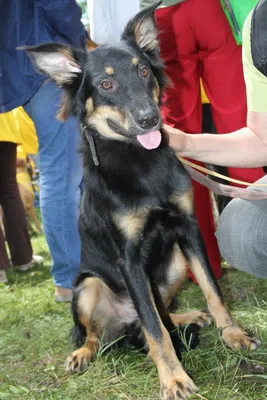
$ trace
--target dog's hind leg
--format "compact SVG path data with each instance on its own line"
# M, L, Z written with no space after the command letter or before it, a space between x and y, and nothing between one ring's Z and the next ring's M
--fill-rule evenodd
M100 294L101 286L99 279L93 278L86 278L81 285L74 293L73 304L73 311L75 323L75 329L80 331L80 336L85 335L83 345L69 356L66 362L66 371L73 372L82 371L87 365L87 364L92 358L98 349L99 343L100 330L95 317L95 313ZM78 342L82 342L80 337Z

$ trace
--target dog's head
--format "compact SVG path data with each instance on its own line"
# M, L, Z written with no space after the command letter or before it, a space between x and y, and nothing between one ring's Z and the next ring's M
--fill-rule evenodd
M82 123L103 136L114 139L132 142L149 149L158 147L161 140L161 135L159 131L161 124L161 116L159 106L161 93L165 80L162 64L159 55L157 32L154 15L154 11L160 2L138 13L127 25L122 35L121 43L103 45L90 52L77 50L61 44L46 44L35 47L25 48L40 71L48 76L64 89L64 94L59 116L63 121L72 113L76 115Z

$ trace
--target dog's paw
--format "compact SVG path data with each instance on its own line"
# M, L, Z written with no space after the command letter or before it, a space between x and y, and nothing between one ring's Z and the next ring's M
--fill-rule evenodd
M201 328L210 325L212 321L212 318L209 313L208 313L204 311L193 311L188 313L180 314L171 314L171 318L175 326L183 326L193 324L197 324Z
M238 326L235 326L231 327L227 327L223 329L222 334L223 339L229 348L236 351L237 350L242 350L246 349L249 350L253 350L257 349L260 345L261 343L259 339L255 337L251 336L240 327Z
M190 313L191 317L190 325L191 324L197 324L200 328L211 325L212 321L212 318L210 314L206 312L202 311L194 311Z
M84 347L82 347L71 354L66 361L65 366L66 371L73 373L74 372L81 372L85 370L88 364L92 357L92 353L91 352L88 348Z
M191 378L186 374L183 375L185 376L178 376L169 380L166 384L166 382L161 385L161 396L162 400L183 400L188 398L194 394L198 392L198 389Z

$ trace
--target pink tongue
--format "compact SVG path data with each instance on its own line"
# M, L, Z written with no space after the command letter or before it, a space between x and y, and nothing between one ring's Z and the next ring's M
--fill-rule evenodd
M141 135L137 135L137 139L141 144L143 147L150 150L150 149L154 149L158 147L160 145L161 141L161 132L158 130L145 134Z

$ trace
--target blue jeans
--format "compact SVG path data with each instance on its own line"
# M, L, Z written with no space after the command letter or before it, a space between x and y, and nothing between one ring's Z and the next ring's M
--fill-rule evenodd
M52 257L52 267L51 272L54 278L55 285L67 288L72 288L72 282L78 271L80 260L80 240L78 232L78 212L81 194L82 170L81 156L78 152L79 138L78 122L71 116L64 124L55 119L60 101L61 91L52 83L44 83L24 108L34 122L39 142L40 191L40 206L45 235Z

